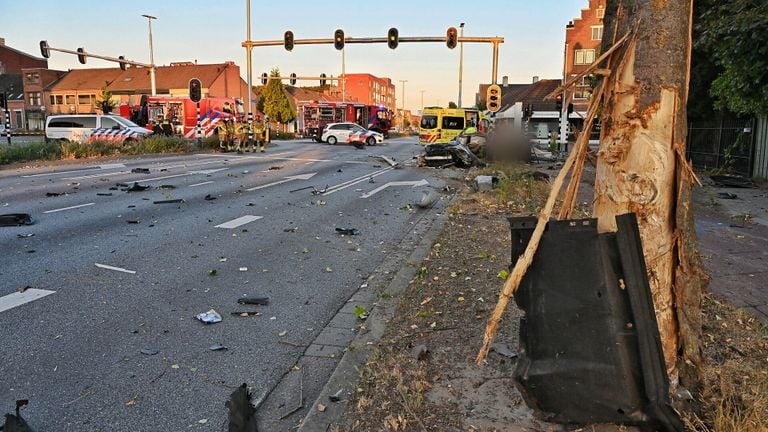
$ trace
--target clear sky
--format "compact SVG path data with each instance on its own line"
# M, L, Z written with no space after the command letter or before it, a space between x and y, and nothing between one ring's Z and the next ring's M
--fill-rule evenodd
M350 37L385 37L390 26L398 28L400 36L444 36L447 28L465 22L465 36L502 36L505 40L500 49L498 78L508 75L511 83L528 83L534 75L544 78L562 77L565 25L588 6L588 0L523 0L445 1L399 0L377 1L296 0L288 2L251 0L252 40L281 40L286 30L292 30L297 38L331 38L335 29L342 28ZM52 47L75 49L80 46L92 53L149 62L148 25L142 14L157 16L152 23L156 64L196 60L200 63L213 63L232 60L239 65L245 78L245 49L239 45L246 39L246 0L130 0L39 0L30 4L19 0L0 0L0 37L5 37L7 45L39 56L39 40L47 40ZM346 73L366 72L378 76L391 78L397 89L398 108L402 106L401 80L405 80L405 108L420 110L422 93L424 105L444 105L458 98L459 49L450 50L442 43L402 43L394 52L384 44L348 45L346 51ZM253 64L254 78L274 67L280 67L281 73L316 76L322 73L337 76L341 71L341 53L329 45L302 45L288 53L281 47L254 48ZM479 84L491 82L492 50L490 44L464 44L463 105L473 105ZM72 55L53 52L48 67L63 70L82 67ZM89 58L87 67L112 67L112 63Z

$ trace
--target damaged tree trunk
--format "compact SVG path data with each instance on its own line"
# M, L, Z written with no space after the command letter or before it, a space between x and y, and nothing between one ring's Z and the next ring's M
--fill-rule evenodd
M637 36L626 45L624 59L605 87L605 102L602 117L602 132L595 184L595 212L601 232L616 231L614 215L632 212L637 214L667 369L673 386L682 378L685 385L695 387L699 381L702 360L700 346L701 324L701 297L707 278L701 269L692 216L691 189L696 179L684 157L686 138L686 109L691 51L692 0L607 0L605 29L617 28L620 35L637 26Z

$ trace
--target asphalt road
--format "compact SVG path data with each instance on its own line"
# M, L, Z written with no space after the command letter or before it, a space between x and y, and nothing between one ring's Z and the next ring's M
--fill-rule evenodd
M23 415L36 430L98 431L221 430L226 421L225 401L234 388L245 381L259 398L270 393L354 292L396 248L416 246L401 243L416 224L433 218L446 207L443 200L427 211L413 205L425 190L441 191L443 184L436 170L414 167L420 146L410 137L363 149L301 142L281 142L264 154L203 154L67 163L0 171L0 213L31 213L33 226L0 227L0 378L0 412L12 412L15 399L31 400ZM311 403L333 367L305 370L305 399ZM224 321L206 326L193 317L214 308ZM143 193L109 189L118 183L131 184L135 181L152 187ZM23 295L48 294L17 306L10 304L22 287L31 287ZM237 305L238 298L269 297L268 306ZM396 170L371 155L387 155L407 165ZM337 235L336 227L359 229L359 236ZM263 315L244 317L230 315L235 311L259 311ZM226 351L210 351L212 344L225 344ZM158 204L154 201L182 199L181 203ZM315 195L311 189L293 190L312 186L326 193ZM150 173L131 173L133 168L148 168ZM418 186L386 183L420 181ZM142 349L158 350L156 355L141 354Z

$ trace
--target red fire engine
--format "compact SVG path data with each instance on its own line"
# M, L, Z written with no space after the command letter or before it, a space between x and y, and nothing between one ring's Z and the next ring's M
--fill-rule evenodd
M368 105L357 102L316 102L300 102L298 109L298 131L301 136L310 138L319 143L324 127L331 123L353 122L374 131L382 133L387 139L392 122L393 112L382 105Z
M196 104L186 97L168 96L142 96L140 106L131 107L127 105L121 105L119 111L120 115L134 122L158 133L169 133L182 135L188 138L195 138L195 129L197 125L197 111ZM215 133L218 122L232 116L243 116L243 104L241 100L235 98L213 97L200 99L200 120L202 136L207 137ZM229 102L231 114L224 112L224 104ZM164 125L171 130L163 130ZM169 119L167 123L163 120Z

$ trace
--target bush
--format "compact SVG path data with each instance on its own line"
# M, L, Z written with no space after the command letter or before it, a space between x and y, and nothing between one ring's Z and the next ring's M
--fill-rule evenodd
M5 164L17 162L22 162L38 160L56 160L61 158L62 149L58 143L35 143L33 144L18 144L4 145L0 146L0 164Z

